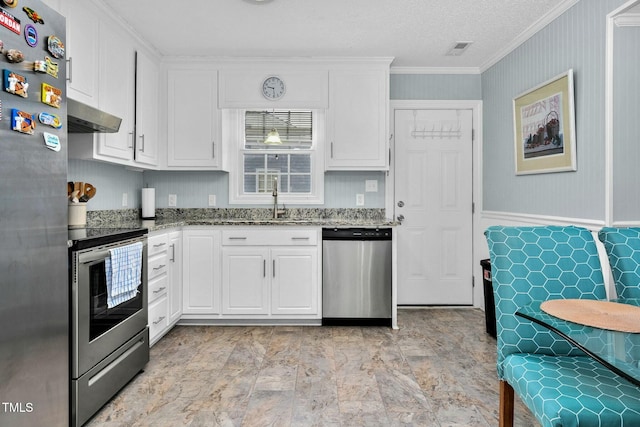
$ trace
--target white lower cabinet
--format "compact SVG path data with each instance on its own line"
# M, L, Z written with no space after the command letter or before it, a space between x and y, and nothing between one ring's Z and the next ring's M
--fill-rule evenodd
M190 226L184 228L181 233L167 233L165 246L160 246L155 250L164 253L169 267L166 276L167 284L159 278L150 281L150 299L149 310L150 328L165 328L165 332L178 321L185 323L230 322L252 320L300 320L307 321L321 319L320 254L320 229L308 227L224 227ZM152 242L153 235L149 247L150 259L155 248L151 244L162 245L165 241ZM173 258L182 260L182 265L172 264ZM164 286L174 290L163 295ZM150 269L159 267L156 254L155 263ZM181 292L176 292L170 285L178 286ZM158 326L152 326L152 318L159 322Z
M183 317L192 319L199 316L216 315L220 313L220 230L205 229L183 229Z
M279 248L271 249L272 272L271 281L271 313L282 315L319 315L318 292L319 288L318 247L305 248L297 247L295 248Z
M181 279L180 274L181 268L180 247L175 246L181 244L181 231L169 232L152 232L148 239L148 309L149 339L150 345L154 344L174 326L180 318L181 312L181 305L177 311L175 305L182 298Z
M267 275L267 261L269 257L268 249L261 247L223 247L222 252L222 295L223 301L222 314L269 314L268 298L269 294L269 281Z
M291 318L302 316L313 318L319 316L319 250L317 230L281 230L270 229L246 229L224 230L222 234L222 315L256 315L260 317Z

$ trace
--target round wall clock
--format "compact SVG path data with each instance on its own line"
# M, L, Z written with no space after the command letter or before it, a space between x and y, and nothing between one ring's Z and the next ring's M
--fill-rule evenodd
M284 81L280 78L276 76L270 76L265 79L262 85L262 93L265 98L271 100L275 100L279 99L283 97L285 93L285 86Z

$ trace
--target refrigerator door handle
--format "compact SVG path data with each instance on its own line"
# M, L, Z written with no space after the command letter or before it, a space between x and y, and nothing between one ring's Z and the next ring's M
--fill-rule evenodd
M68 70L67 75L67 81L70 83L72 83L72 57L69 57L67 61L68 65L67 70Z

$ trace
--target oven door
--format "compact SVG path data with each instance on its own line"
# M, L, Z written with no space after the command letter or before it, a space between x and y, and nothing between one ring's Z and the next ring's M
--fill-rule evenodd
M72 252L71 296L72 300L72 376L75 380L100 362L142 330L147 326L147 247L146 238L134 239L80 251ZM141 283L135 297L112 308L107 308L105 261L110 255L109 250L119 246L126 246L139 241L143 242Z

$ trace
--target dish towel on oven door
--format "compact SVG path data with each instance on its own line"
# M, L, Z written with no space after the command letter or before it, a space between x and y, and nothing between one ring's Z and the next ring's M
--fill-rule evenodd
M112 308L136 296L138 287L141 283L142 255L143 244L140 242L112 249L110 249L110 256L105 259L105 268L107 287L107 307Z

